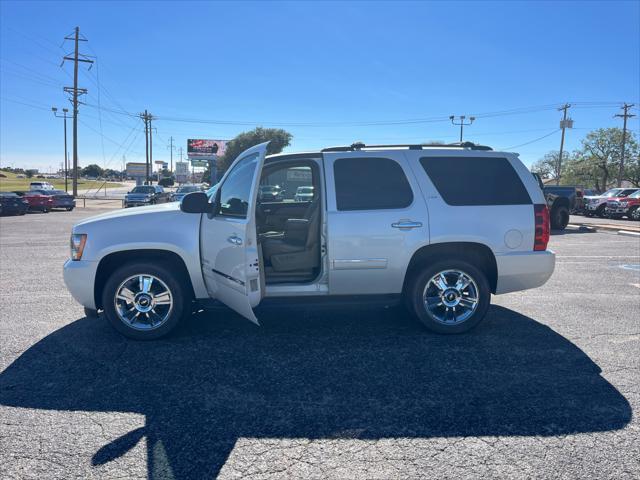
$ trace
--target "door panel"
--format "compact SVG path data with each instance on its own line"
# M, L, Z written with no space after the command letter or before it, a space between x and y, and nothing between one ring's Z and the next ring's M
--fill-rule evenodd
M368 152L324 153L327 193L328 249L329 263L329 289L331 295L401 293L407 266L413 253L429 242L428 213L414 175L401 152L392 152L382 156ZM336 191L336 161L347 159L362 159L362 166L352 178L353 189L347 192ZM396 177L403 174L406 180L403 185L388 178L381 178L375 164L381 160L392 161ZM404 207L392 209L393 197L385 198L386 192L395 188L406 190L398 194L399 203ZM352 210L339 208L340 199L352 202ZM343 189L348 182L343 178L338 181L339 189ZM373 208L366 209L365 195L369 197ZM410 187L413 199L407 198L406 185ZM369 189L366 195L359 194L363 187ZM370 166L363 159L371 159ZM380 201L376 203L376 195L380 195Z
M255 217L258 182L266 153L267 142L251 148L242 153L231 166L221 181L214 200L218 203L215 214L202 215L200 240L203 276L210 296L225 304L246 318L257 324L259 323L252 310L259 303L262 297Z
M263 231L283 231L286 220L292 218L303 218L308 209L310 202L264 202L257 205L259 217L263 219Z

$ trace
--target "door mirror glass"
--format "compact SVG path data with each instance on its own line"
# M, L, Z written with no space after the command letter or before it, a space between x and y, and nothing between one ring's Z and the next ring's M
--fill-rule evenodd
M181 201L180 206L181 211L187 213L207 213L213 211L212 204L209 203L209 197L203 192L193 192L185 195Z

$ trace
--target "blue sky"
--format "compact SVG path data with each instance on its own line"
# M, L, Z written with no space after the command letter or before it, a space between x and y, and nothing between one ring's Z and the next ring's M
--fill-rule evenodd
M73 47L61 41L77 25L89 42L81 45L83 52L98 58L90 72L81 66L80 85L90 91L80 111L79 140L80 165L94 163L118 169L124 152L128 161L144 160L143 121L125 114L148 110L157 116L153 159L169 160L167 145L170 135L186 151L186 138L230 138L257 125L283 124L295 136L289 151L302 151L361 140L367 143L390 142L457 141L458 131L446 118L452 114L482 114L512 110L519 113L482 116L465 130L465 138L499 148L514 147L528 165L559 145L558 113L552 106L564 102L582 102L570 110L576 129L567 132L566 148L573 149L590 129L620 125L617 102L640 101L640 2L381 2L327 3L85 2L0 2L0 164L40 168L58 167L63 158L62 121L52 117L50 106L69 106L61 87L72 84L72 64L59 67L62 55ZM629 123L638 132L638 120ZM195 119L211 123L186 122Z

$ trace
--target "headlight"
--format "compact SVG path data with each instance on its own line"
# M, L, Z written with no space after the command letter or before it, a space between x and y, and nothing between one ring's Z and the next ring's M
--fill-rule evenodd
M87 236L86 234L72 234L70 240L71 258L73 261L77 261L81 260Z

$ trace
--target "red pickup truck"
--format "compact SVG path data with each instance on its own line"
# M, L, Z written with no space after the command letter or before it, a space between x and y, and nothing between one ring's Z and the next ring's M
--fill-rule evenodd
M22 192L18 191L14 192L29 203L28 212L39 211L44 213L48 213L53 207L53 197L29 191Z
M640 220L640 189L634 193L626 197L615 197L607 200L605 212L611 218L622 218L623 216L636 221Z

